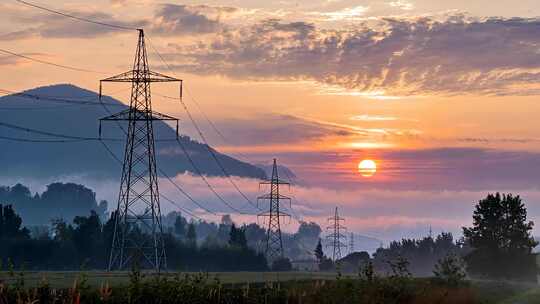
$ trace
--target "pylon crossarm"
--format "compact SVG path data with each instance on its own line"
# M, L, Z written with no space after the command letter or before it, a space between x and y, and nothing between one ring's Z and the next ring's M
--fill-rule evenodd
M266 194L261 196L260 196L256 199L261 200L272 200L276 199L283 200L290 200L292 199L286 196L280 195L282 194L277 195L271 194Z
M145 72L141 73L142 75L135 71L131 70L131 71L126 72L104 79L100 80L100 82L119 82L123 83L142 82L183 82L183 80L161 74L156 72L150 71Z
M135 111L138 115L134 117L130 108L125 110L117 113L100 119L100 121L120 121L124 120L129 121L137 120L142 121L150 120L155 121L179 121L178 119L168 115L153 111Z
M290 183L282 180L278 180L276 181L265 181L258 183L261 185L270 185L274 184L285 185L289 185L290 187Z
M272 217L276 216L283 217L291 217L290 214L280 211L279 214L276 214L268 212L264 212L257 214L257 217L268 217L272 216Z

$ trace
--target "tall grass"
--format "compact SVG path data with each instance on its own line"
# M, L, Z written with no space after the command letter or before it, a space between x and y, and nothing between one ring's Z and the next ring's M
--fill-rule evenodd
M217 278L204 273L194 274L179 274L171 277L159 276L145 277L141 272L131 271L129 283L112 287L107 282L103 282L100 287L91 287L86 283L84 273L80 274L69 288L51 288L49 283L44 277L38 287L28 287L24 285L24 274L13 273L12 276L23 276L9 284L0 282L0 304L68 304L91 303L129 304L134 303L149 304L186 303L195 304L200 303L233 304L271 304L275 303L298 304L326 303L345 304L351 303L382 304L406 304L461 303L468 304L485 303L474 286L467 284L456 286L447 285L439 280L423 279L415 279L405 275L393 275L382 277L361 275L357 277L341 277L335 280L306 280L302 281L232 284L224 284Z

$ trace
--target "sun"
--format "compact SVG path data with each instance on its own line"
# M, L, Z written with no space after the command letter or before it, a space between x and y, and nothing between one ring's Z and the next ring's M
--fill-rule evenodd
M377 169L377 165L375 161L368 159L363 159L358 165L358 170L360 174L364 177L370 177L374 175L376 173Z

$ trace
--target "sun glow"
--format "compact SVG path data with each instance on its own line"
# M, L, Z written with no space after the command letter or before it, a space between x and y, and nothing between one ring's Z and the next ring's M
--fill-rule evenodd
M364 177L369 177L373 176L376 172L377 170L377 166L375 161L368 159L366 159L361 161L358 165L358 172Z

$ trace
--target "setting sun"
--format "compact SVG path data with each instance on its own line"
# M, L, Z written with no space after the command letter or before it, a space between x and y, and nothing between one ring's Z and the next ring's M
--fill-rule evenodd
M373 176L376 172L377 170L377 166L375 162L375 161L367 159L361 161L358 165L358 170L360 174L364 177L369 177Z

